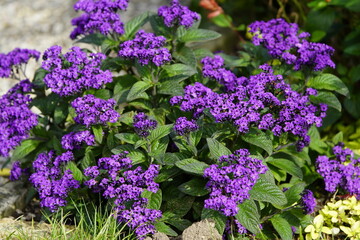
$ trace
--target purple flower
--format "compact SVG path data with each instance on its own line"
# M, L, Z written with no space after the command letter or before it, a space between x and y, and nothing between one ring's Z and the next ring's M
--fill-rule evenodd
M149 234L153 234L155 231L153 224L156 220L162 217L162 211L146 208L148 201L146 198L141 197L141 195L145 190L156 193L160 186L154 182L154 178L159 174L159 166L151 164L146 171L139 167L133 168L131 159L127 157L128 152L123 152L119 154L99 159L97 166L92 166L84 170L84 174L92 179L85 182L85 184L95 192L101 192L104 197L110 199L114 199L115 209L116 214L115 215L120 222L128 224L130 228L134 229L138 239L144 239Z
M27 49L25 49L16 48L10 52L6 54L4 54L0 53L0 77L6 78L10 77L13 72L13 67L18 67L22 64L27 64L30 58L34 58L38 61L40 54L41 53L35 50Z
M167 27L179 26L183 26L187 28L190 28L194 23L194 22L199 20L200 19L200 15L195 12L193 12L186 6L182 6L179 2L179 0L172 0L171 5L172 6L161 6L158 10L158 15L163 18L164 22Z
M294 70L299 70L304 66L308 66L312 68L316 71L320 71L327 67L335 68L335 63L330 59L334 52L333 48L325 44L309 42L305 39L311 35L306 32L299 33L299 28L297 24L293 23L288 23L283 19L273 19L267 22L261 21L257 21L249 25L250 30L248 31L254 34L252 41L256 46L262 44L269 52L272 57L283 59L288 64L294 65Z
M84 142L87 144L86 145L90 146L95 144L95 138L93 134L88 130L84 131L76 132L72 132L63 136L61 142L63 149L69 150L78 149L80 148L82 143Z
M157 125L157 122L154 120L149 119L147 115L145 113L141 112L137 114L136 114L133 119L133 125L137 134L142 137L146 137L149 136L151 130L155 129Z
M99 32L104 35L106 35L113 32L121 35L124 34L124 25L121 21L119 15L117 14L118 10L126 10L128 4L128 0L79 0L74 6L75 11L84 11L85 13L80 16L73 19L71 23L76 27L70 35L70 39L76 39L77 36L84 34L84 35Z
M56 157L54 151L49 151L48 153L46 152L39 154L37 158L33 163L34 172L29 179L32 183L39 193L40 200L40 205L43 207L48 207L54 213L58 208L62 206L66 206L67 201L66 200L68 194L72 189L79 188L80 186L79 182L73 178L73 176L70 170L63 170L64 164L74 159L74 157L71 152L66 152Z
M78 47L72 47L69 52L63 55L61 53L62 48L59 46L52 46L44 52L42 67L49 72L46 75L44 79L45 84L54 92L62 96L68 96L80 93L84 90L92 88L99 89L105 84L112 82L112 73L108 70L104 71L100 69L101 63L107 57L101 53L94 53L88 54L84 52Z
M301 200L301 204L306 214L310 214L314 212L317 204L316 199L313 195L312 191L306 189L301 195L302 196Z
M222 156L218 159L219 164L210 165L204 172L204 177L210 179L205 187L211 191L209 199L206 198L204 207L218 211L219 211L226 216L235 216L238 212L238 205L250 197L249 191L250 191L256 182L260 174L267 172L267 167L263 164L261 160L249 157L250 153L247 149L238 149L234 154Z
M12 166L12 168L10 172L10 178L9 176L10 181L15 181L20 179L23 174L27 174L29 173L29 169L27 168L23 169L22 170L20 161L15 161Z
M5 94L0 98L0 155L5 157L9 156L9 152L20 144L22 140L26 139L29 135L29 131L38 124L37 115L31 112L29 105L31 101L30 96L23 93L27 92L31 92L32 86L29 80L23 80L18 83Z
M170 51L163 46L166 44L166 38L162 36L157 36L152 33L147 33L143 30L140 30L135 36L133 40L123 42L120 46L119 56L130 59L135 59L142 65L146 65L152 63L158 66L163 65L171 60L171 56Z
M181 136L184 135L188 134L188 133L196 131L199 127L194 119L189 121L186 117L181 117L177 119L175 125L174 124L174 129L177 134Z
M113 109L116 103L114 99L102 100L104 99L97 98L90 94L83 97L79 97L74 100L70 105L74 108L77 115L74 119L77 123L85 125L88 127L91 125L101 124L105 125L108 122L115 123L121 115Z

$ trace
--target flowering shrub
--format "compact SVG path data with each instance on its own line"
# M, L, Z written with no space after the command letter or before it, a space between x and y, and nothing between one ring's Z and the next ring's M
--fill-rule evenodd
M62 207L71 212L70 196L74 201L101 201L114 208L114 217L134 231L139 240L158 231L175 237L193 222L208 218L215 220L217 230L227 239L242 235L273 239L277 237L288 240L311 222L310 214L316 210L317 201L313 193L315 177L324 177L327 190L332 191L339 186L352 194L358 194L357 163L348 152L337 147L333 150L338 160L330 160L325 155L317 159L317 174L311 159L316 151L329 146L316 137L316 128L321 127L328 110L337 107L337 94L347 95L347 88L335 75L321 72L327 67L334 67L331 57L334 50L329 46L308 41L309 33L301 33L298 26L281 19L253 23L249 26L253 34L252 43L241 44L243 48L238 57L220 53L215 55L200 44L222 36L214 31L199 28L200 16L176 0L165 6L160 7L158 13L147 12L125 23L121 22L118 11L127 9L128 0L79 0L73 8L85 13L71 22L76 26L70 38L89 44L88 50L74 47L67 51L58 46L49 47L43 54L41 66L31 81L23 80L2 97L0 154L7 157L12 149L11 159L15 161L11 176L12 181L26 175L37 191L41 206L54 212ZM38 59L39 55L32 51L15 51L10 64L8 54L0 55L1 76L12 76L17 65L23 64L31 57ZM149 21L153 32L146 32L141 29ZM30 108L36 109L38 114L31 112Z

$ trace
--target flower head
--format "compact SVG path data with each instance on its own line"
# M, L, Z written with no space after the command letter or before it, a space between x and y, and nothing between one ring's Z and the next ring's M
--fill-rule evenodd
M179 0L172 0L171 5L172 6L163 6L158 9L158 15L164 19L164 22L167 27L179 26L183 26L187 28L190 28L194 23L196 21L200 19L200 15L195 12L193 12L187 7L180 4Z

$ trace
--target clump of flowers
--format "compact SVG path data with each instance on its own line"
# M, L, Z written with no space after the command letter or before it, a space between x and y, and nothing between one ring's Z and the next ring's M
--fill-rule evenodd
M121 23L120 17L117 12L120 10L126 10L128 4L128 0L79 0L74 6L75 11L84 11L85 13L80 16L73 19L71 23L76 27L70 35L70 39L76 39L80 35L93 34L91 33L99 32L102 34L106 35L110 33L124 34L124 25L122 21Z
M164 22L167 27L179 26L183 26L187 28L190 28L194 23L196 21L200 19L200 15L196 12L192 12L187 6L184 6L180 4L179 0L172 0L171 5L172 6L161 6L158 10L158 15L163 18Z
M243 77L237 78L232 74L230 74L231 78L223 76L225 69L220 67L223 63L218 56L212 60L207 57L204 62L205 72L204 76L214 78L224 83L228 90L226 93L216 93L199 83L185 87L184 96L175 96L170 100L171 104L179 104L182 111L192 111L195 117L199 117L207 107L214 118L216 122L231 122L237 127L239 132L247 133L252 125L263 130L271 130L275 136L279 136L283 133L287 132L299 137L297 147L299 151L310 143L310 138L307 133L311 126L315 124L319 128L322 124L322 120L326 114L327 106L323 104L317 106L310 103L309 95L317 95L317 90L309 88L303 95L291 89L290 85L286 83L281 75L274 75L273 71L270 66L266 65L259 66L264 72L247 78ZM226 79L232 79L226 83Z
M313 224L309 225L305 228L306 236L306 240L317 239L321 237L326 238L326 235L332 235L332 238L336 236L342 239L348 239L355 240L360 238L360 202L353 196L347 199L337 201L333 200L329 202L319 211L319 215L316 216L313 221Z
M227 220L226 222L225 229L225 233L229 234L230 235L236 233L241 235L243 234L247 234L248 232L246 228L236 219L231 219L233 220ZM226 239L224 235L223 239Z
M181 136L188 134L188 133L196 131L199 127L194 119L189 121L186 117L181 117L177 119L174 126L174 129L177 134Z
M21 143L22 140L28 138L30 130L37 125L38 121L37 119L37 115L31 112L29 105L31 101L30 96L24 93L32 90L32 86L29 80L23 80L17 84L5 94L0 98L0 155L5 157L9 156L9 152Z
M10 77L13 72L13 67L19 67L23 64L27 64L30 59L33 58L37 60L38 60L40 56L40 52L30 49L24 49L16 48L10 52L6 54L0 53L0 77L5 78Z
M72 150L81 148L82 143L86 143L86 145L90 146L95 144L95 138L93 134L88 130L84 130L86 131L74 132L72 132L63 136L61 142L63 150L64 149L68 150Z
M44 69L48 71L44 79L45 84L55 93L59 94L61 96L68 96L80 93L84 90L92 88L99 89L105 84L112 82L112 73L108 70L104 71L100 69L101 63L107 57L101 53L94 53L88 54L84 52L78 47L72 47L69 52L68 52L63 55L61 54L62 48L59 46L52 46L44 52L42 66Z
M341 188L352 195L360 196L360 159L355 159L353 152L349 149L344 149L344 143L340 143L333 147L334 158L330 158L324 155L317 158L316 163L316 168L318 173L324 178L325 184L325 190L331 192L335 192L337 188Z
M76 123L82 124L87 126L99 124L105 125L109 122L114 123L117 121L120 116L118 112L114 110L116 102L114 99L110 99L106 100L98 98L90 94L80 97L76 98L70 105L74 108L77 115L74 119Z
M114 198L115 209L117 218L120 222L128 224L128 226L135 230L138 239L144 239L149 234L153 234L155 231L153 224L155 220L161 218L162 214L160 210L148 209L147 206L148 200L140 195L145 191L149 191L155 193L159 190L159 185L154 182L154 178L159 174L159 166L151 164L146 171L139 166L132 170L133 165L131 159L127 157L127 152L122 152L122 153L108 157L98 159L98 165L87 168L84 172L86 176L92 178L84 183L96 192L101 192L105 198L111 199Z
M209 179L209 180L205 187L211 191L209 198L204 201L204 207L218 211L219 211L226 216L235 216L238 212L238 205L250 197L249 191L250 191L258 179L260 174L267 172L267 167L263 164L261 160L250 157L250 152L246 149L238 149L234 154L221 156L218 160L219 164L210 165L204 172L204 177Z
M12 168L10 172L9 180L11 181L15 181L20 179L22 175L25 175L29 173L29 169L27 168L21 168L21 164L20 161L15 161L12 166Z
M48 207L54 213L58 208L62 206L66 206L67 202L66 199L69 193L72 189L79 188L80 186L79 182L73 178L72 172L69 170L63 170L64 165L68 162L74 160L73 154L69 151L62 154L63 155L56 156L54 151L50 151L39 154L37 158L33 163L34 172L29 179L32 183L39 193L41 207Z
M136 114L133 119L133 125L135 129L135 132L140 136L145 138L145 137L149 136L151 130L155 129L157 125L157 122L154 120L149 119L147 115L145 113L141 112L137 114Z
M157 36L153 33L147 33L143 30L140 30L135 36L133 40L123 42L120 46L119 56L125 58L131 59L135 59L142 65L146 65L152 63L158 66L164 65L164 64L172 59L169 49L165 48L164 46L166 43L166 38L162 36Z
M331 60L331 56L334 52L334 49L326 44L309 42L305 39L311 35L305 31L300 33L298 25L294 23L288 23L283 19L279 18L277 19L273 19L267 22L261 21L257 21L249 25L250 30L248 31L254 34L252 41L256 46L262 44L269 52L272 57L283 59L288 64L294 65L294 70L299 70L304 66L308 66L312 68L316 71L320 71L327 67L335 67L335 63Z
M315 210L315 208L317 204L316 199L314 196L312 191L306 189L301 195L301 204L306 214L312 214Z

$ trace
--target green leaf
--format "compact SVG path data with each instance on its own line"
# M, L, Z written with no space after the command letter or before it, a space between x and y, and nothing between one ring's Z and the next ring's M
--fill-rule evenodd
M95 157L93 153L93 152L90 147L87 147L85 151L85 155L83 159L80 162L82 169L85 169L96 164Z
M173 96L176 96L183 95L184 91L182 86L177 80L175 81L168 81L162 82L159 88L159 89L158 93L161 94Z
M62 122L67 118L68 114L69 113L67 104L60 104L59 106L55 108L54 113L54 120L55 124L58 124Z
M170 124L166 125L158 126L156 129L152 130L148 139L149 139L151 143L152 143L170 134L172 127L173 129L173 124Z
M178 156L174 153L163 153L165 154L160 154L156 156L155 157L155 158L159 164L163 165L174 166L176 162L180 160Z
M241 137L244 141L256 146L257 146L263 149L270 155L272 154L273 148L272 142L268 135L260 130L259 129L251 128L249 132L242 136Z
M111 151L112 153L117 154L122 153L123 151L127 151L130 152L126 155L132 160L134 166L135 165L140 164L146 160L146 156L145 155L142 151L138 149L133 149L135 148L131 145L121 145L111 149Z
M296 202L301 198L301 196L300 194L304 191L305 187L305 183L301 182L295 184L286 191L284 192L287 199L287 206L290 206Z
M195 159L189 158L190 159L186 159L176 162L175 165L179 168L188 173L195 174L203 176L204 172L205 169L209 167L209 165L203 162L201 162Z
M171 37L172 37L172 33L170 33L170 29L169 28L165 26L163 19L157 15L154 15L149 17L151 26L156 35L162 35L166 37L166 38Z
M93 33L95 34L84 35L86 36L82 38L75 42L80 43L85 43L92 44L97 46L101 46L106 39L107 39L105 35L98 33Z
M177 50L177 51L173 53L173 57L179 61L185 64L190 66L194 66L195 68L196 64L197 64L195 55L192 49L188 47L184 46L178 49Z
M226 216L222 214L217 211L211 209L203 208L202 212L201 213L201 219L211 219L215 221L215 226L218 231L220 234L221 235L223 234L225 229L227 218Z
M275 158L273 158L270 160L266 162L283 170L284 170L290 174L301 179L303 178L303 174L301 168L292 161L291 160Z
M273 216L270 220L275 229L278 233L280 236L282 240L289 240L293 239L293 235L292 231L291 226L286 219L282 218L278 213L277 215Z
M254 201L249 199L238 205L239 210L237 215L235 217L243 226L254 234L256 234L260 232L260 227L259 229L260 221L260 215L257 207Z
M128 39L134 36L137 31L148 21L148 18L150 14L150 12L146 12L142 14L135 17L128 21L125 25L125 32L124 37Z
M341 79L334 75L333 74L325 73L310 79L307 84L307 86L312 87L316 89L324 89L334 91L345 96L349 96L349 91L345 84L343 83Z
M310 96L310 98L311 102L319 104L319 103L323 103L329 106L334 108L340 112L341 112L342 108L341 104L336 95L330 92L319 91L317 96Z
M118 133L120 134L115 134L115 137L127 143L134 144L138 141L140 140L140 138L137 134L131 133Z
M111 99L111 92L107 89L99 89L98 91L97 89L93 95L98 98L108 100L110 97Z
M214 23L220 27L225 27L230 28L231 26L232 20L230 16L225 14L220 14L215 17L211 18L211 19Z
M84 176L82 172L76 165L74 162L71 161L67 163L67 169L71 169L69 170L71 171L74 178L76 180L80 182L84 179Z
M148 199L148 201L147 208L152 209L154 209L159 210L161 206L162 200L162 192L160 188L156 193L146 190L143 191L141 195L143 197Z
M343 132L340 132L336 134L332 139L332 141L334 144L338 144L339 142L343 142L344 137L343 136Z
M195 198L191 196L186 196L181 198L179 197L171 199L166 202L166 209L179 216L180 218L186 215L190 210L191 209L194 202Z
M167 65L163 66L164 71L165 69L166 75L167 76L163 77L165 79L163 80L167 80L168 79L172 81L182 81L188 78L197 73L196 69L192 66L185 65L185 64L178 63L176 64Z
M359 56L360 56L360 43L356 43L356 44L351 45L345 48L344 51L346 53L350 55Z
M104 133L101 125L94 125L96 126L92 126L92 130L94 134L95 138L96 141L100 144L102 143L104 135Z
M45 84L43 80L47 73L48 73L45 69L41 68L40 68L36 70L34 76L33 82L32 82L35 86L35 88L44 88L45 86Z
M205 179L199 178L193 178L193 179L180 185L178 188L180 191L191 196L197 196L197 197L206 195L210 192L206 189L205 190L205 186L207 182Z
M273 183L269 182L264 179L264 177L260 176L256 183L253 187L251 191L250 190L251 199L272 203L274 205L283 205L287 203L287 200L285 195L279 187Z
M169 236L178 236L178 234L170 227L164 223L162 222L156 222L154 225L157 231L164 233Z
M221 34L218 33L214 31L202 29L189 29L179 40L186 43L191 42L202 42L216 39L221 37Z
M140 98L145 98L146 100L145 94L144 96L145 91L151 87L151 84L147 82L141 81L139 81L135 83L130 90L130 91L127 96L127 101L131 101Z
M21 160L36 149L42 141L38 140L35 140L29 139L23 141L20 146L16 147L11 158L14 160Z
M182 232L183 231L187 228L191 226L192 224L192 222L186 219L176 218L176 214L175 217L164 220L167 223L173 226Z
M221 143L219 142L215 139L211 138L206 138L207 142L210 152L211 157L215 159L217 159L222 156L225 155L229 155L233 153Z

